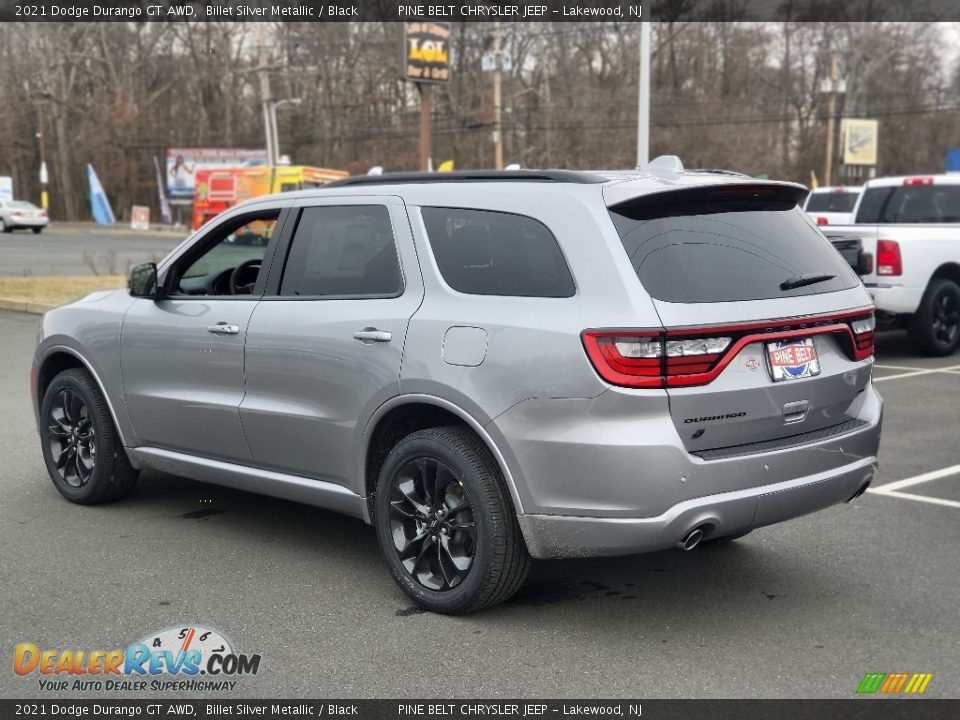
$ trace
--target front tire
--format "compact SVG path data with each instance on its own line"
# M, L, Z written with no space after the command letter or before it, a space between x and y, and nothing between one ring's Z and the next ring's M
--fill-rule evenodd
M0 233L8 233L12 231L12 228L7 225L3 219L0 219Z
M375 523L381 552L396 582L411 599L425 609L444 614L466 614L503 602L520 589L529 569L530 561L500 468L485 445L466 428L452 426L419 430L400 441L389 454L380 473L375 498Z
M55 376L46 390L41 405L41 440L43 455L51 480L58 491L71 502L87 505L109 502L127 495L135 485L139 474L130 464L114 426L105 398L93 379L85 370L67 369Z
M912 317L908 330L911 342L920 353L930 356L947 356L955 352L960 344L960 286L948 279L933 279L924 294L916 314Z

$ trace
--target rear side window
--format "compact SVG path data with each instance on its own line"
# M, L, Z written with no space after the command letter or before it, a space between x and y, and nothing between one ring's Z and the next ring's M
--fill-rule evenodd
M797 206L794 189L762 188L753 192L748 188L718 188L679 191L642 197L610 208L610 213L636 274L649 295L668 302L695 303L758 300L831 292L855 287L859 282L848 265Z
M304 208L292 241L280 287L280 295L293 296L353 297L388 297L401 293L401 276L392 228L387 208L382 206L350 205L352 206Z
M466 294L535 297L572 297L575 291L574 281L556 240L548 228L540 222L530 217L500 212L452 208L423 207L421 212L435 259L445 282L455 290Z
M805 208L807 212L834 212L843 213L852 212L860 193L841 191L818 192L811 193L808 200Z
M856 222L872 224L907 223L960 223L960 185L902 185L904 186L876 187L866 189L857 214Z

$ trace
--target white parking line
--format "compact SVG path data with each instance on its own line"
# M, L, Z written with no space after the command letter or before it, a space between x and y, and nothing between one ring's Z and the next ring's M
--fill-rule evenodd
M955 370L960 370L960 365L930 369L916 370L883 377L874 377L873 382L879 382L931 374L938 373L946 373L953 374Z
M889 497L918 501L949 507L960 508L960 502L934 497L930 497L907 493L892 492L882 493L868 488L867 492L871 492Z
M894 370L915 371L921 371L929 368L923 368L895 365L875 363L874 367L878 369L890 369Z
M924 496L911 493L899 492L900 489L914 485L960 474L960 464L949 467L875 487L870 488L866 491L873 494L896 498L922 502L949 507L960 508L960 502L941 498Z
M939 479L956 474L960 474L960 465L956 465L919 475L909 478L871 488L867 491L875 493L886 494L909 486Z

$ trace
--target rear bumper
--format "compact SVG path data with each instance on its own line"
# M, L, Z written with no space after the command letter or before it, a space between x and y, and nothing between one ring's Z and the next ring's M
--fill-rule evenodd
M11 218L5 222L9 228L25 228L46 227L49 222L49 218L26 218L19 217L15 218Z
M870 457L831 471L765 486L704 497L680 503L661 515L650 518L600 518L548 515L523 515L518 519L530 553L536 559L634 554L662 550L674 546L694 528L703 528L705 539L740 534L754 528L777 523L847 501L873 480L876 470L876 457Z
M671 422L666 397L612 391L592 399L531 400L520 404L486 426L510 468L520 502L518 519L530 553L537 558L601 556L649 552L672 547L691 530L703 524L706 538L737 534L847 501L872 479L876 471L882 416L882 399L870 383L854 402L855 421L838 425L835 432L797 436L797 444L744 446L743 452L718 457L706 453L702 458L687 451Z

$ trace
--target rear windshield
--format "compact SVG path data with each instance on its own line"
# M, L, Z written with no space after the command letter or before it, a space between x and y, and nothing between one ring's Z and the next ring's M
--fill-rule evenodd
M841 213L852 212L859 194L855 192L837 191L830 191L819 193L811 193L808 200L805 208L807 212L837 212Z
M960 223L960 185L904 185L900 186L866 188L855 222L873 224L904 223Z
M836 291L855 287L859 282L850 267L797 206L795 193L775 190L767 197L746 195L743 190L698 189L640 198L610 208L610 213L631 262L646 291L659 300L684 303L739 301L788 297Z

